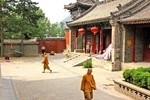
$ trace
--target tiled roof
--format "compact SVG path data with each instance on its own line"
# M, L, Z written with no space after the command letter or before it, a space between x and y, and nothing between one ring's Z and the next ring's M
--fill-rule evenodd
M95 2L94 0L77 0L77 2L75 3L71 3L68 5L64 5L64 8L70 10L77 6L78 5L91 6L96 3Z
M150 23L150 4L144 8L143 9L132 16L125 19L122 19L121 22L125 24L132 24L145 23Z
M11 43L16 44L21 43L21 39L4 39L4 43L7 44ZM24 38L23 43L33 44L31 43L36 43L37 39L33 39L25 40Z
M78 2L80 2L90 4L94 4L96 2L93 0L78 0Z
M113 12L118 11L117 7L119 4L124 5L131 1L132 0L107 0L111 2L109 2L103 1L98 4L97 5L96 7L89 12L87 13L88 12L84 12L88 14L83 15L85 16L80 17L76 20L71 22L68 22L67 25L72 26L82 25L86 24L95 23L103 21L109 20L111 16L110 13L111 12Z

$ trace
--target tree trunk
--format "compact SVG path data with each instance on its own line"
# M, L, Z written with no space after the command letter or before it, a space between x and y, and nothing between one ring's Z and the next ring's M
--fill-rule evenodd
M23 35L24 36L22 32L21 35L21 49L20 47L22 54L24 54L23 41L23 37L24 39Z
M2 21L0 21L0 34L1 38L0 37L1 42L0 46L1 46L0 50L1 48L1 53L0 53L2 57L3 55L3 34ZM0 3L0 12L2 12L2 5ZM3 18L1 16L1 19L0 20Z

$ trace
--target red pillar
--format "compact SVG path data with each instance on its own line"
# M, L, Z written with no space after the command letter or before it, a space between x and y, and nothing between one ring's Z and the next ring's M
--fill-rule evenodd
M100 31L98 34L98 54L100 50Z
M133 29L132 38L132 60L134 63L135 59L135 28Z
M93 34L92 37L92 53L94 53L95 55L96 43L96 35Z
M86 54L87 49L86 51L87 39L87 34L85 32L85 46L84 44L85 48L84 46L85 50L84 50Z
M101 55L103 53L104 47L103 49L104 45L104 29L102 29L101 32L101 47L100 45L101 49L100 47L101 51Z
M66 47L70 46L69 45L69 31L66 31L65 40L66 38Z

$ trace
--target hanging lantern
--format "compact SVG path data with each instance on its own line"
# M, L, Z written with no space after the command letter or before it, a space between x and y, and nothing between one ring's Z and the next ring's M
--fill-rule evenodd
M84 28L80 28L79 30L78 28L78 33L83 35L84 33L85 35L85 31L86 32Z
M98 27L93 27L89 30L94 33L94 35L99 31Z

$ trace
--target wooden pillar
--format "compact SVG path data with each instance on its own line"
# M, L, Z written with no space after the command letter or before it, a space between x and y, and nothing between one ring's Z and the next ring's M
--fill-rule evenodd
M100 48L100 52L101 50L100 54L102 54L104 49L104 29L101 29L101 37L100 41L101 39Z
M85 40L84 38L85 42L85 45L84 46L85 50L84 50L86 54L87 52L86 48L87 49L86 47L87 43L87 34L85 32Z
M92 37L92 53L96 54L95 53L96 43L96 35L93 34Z
M66 44L66 49L69 50L69 46L70 42L69 44L70 40L70 32L69 27L65 27L64 30L65 30L65 34Z
M133 28L132 39L132 60L134 63L135 59L135 28Z
M100 31L98 34L98 54L100 50Z

